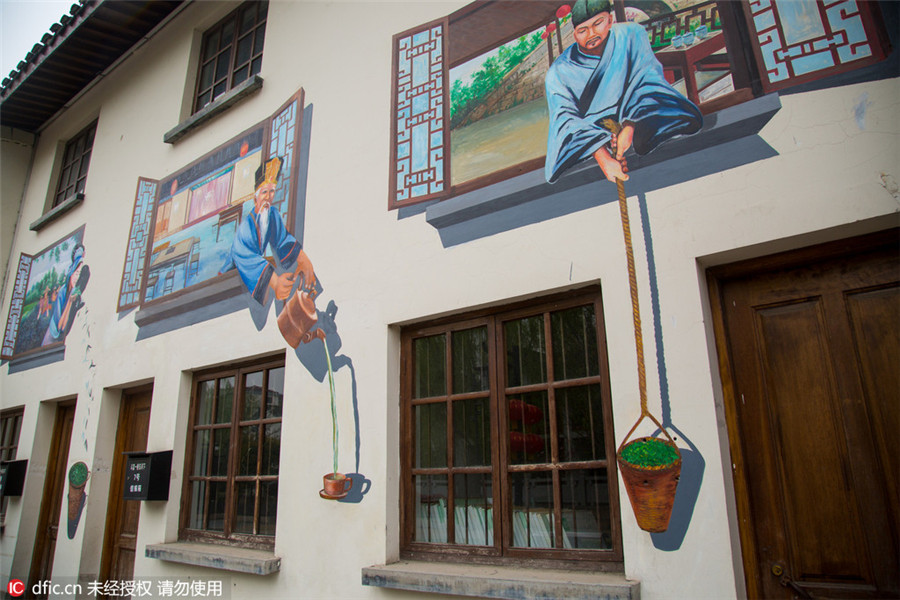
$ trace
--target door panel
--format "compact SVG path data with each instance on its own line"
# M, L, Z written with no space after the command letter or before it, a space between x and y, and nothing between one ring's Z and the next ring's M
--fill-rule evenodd
M47 468L30 573L28 589L32 588L36 582L51 579L56 542L58 537L60 513L62 506L67 463L76 407L75 401L58 404L51 445L48 455Z
M751 597L778 598L804 597L881 598L900 597L898 578L898 460L888 443L900 428L900 307L897 230L884 234L712 270L710 284L718 300L716 320L726 396L726 405L735 471L748 592Z
M107 509L108 513L100 573L100 580L133 580L137 536L141 502L123 500L125 461L123 453L146 450L149 429L152 388L144 388L140 390L125 392L120 409L108 504Z

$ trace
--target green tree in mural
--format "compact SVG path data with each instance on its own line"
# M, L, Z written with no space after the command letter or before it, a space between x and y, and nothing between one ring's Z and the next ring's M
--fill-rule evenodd
M484 60L480 69L472 74L471 81L468 85L457 79L452 83L450 96L451 122L451 128L457 126L474 108L483 103L490 94L501 84L504 77L517 66L543 42L540 30L528 35L522 36L515 42L510 42L499 47L497 54L490 56Z

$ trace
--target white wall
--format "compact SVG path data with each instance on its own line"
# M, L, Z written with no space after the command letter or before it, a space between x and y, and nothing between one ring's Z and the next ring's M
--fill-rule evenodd
M133 310L117 316L115 307L138 175L162 179L272 113L301 86L313 111L304 245L325 288L317 304L337 303L341 353L352 359L357 388L361 444L360 472L372 481L372 488L359 505L319 500L320 479L331 465L331 419L327 384L316 381L288 348L276 554L282 557L282 571L267 578L185 567L143 557L143 546L177 539L179 502L142 505L135 577L226 579L233 597L386 597L392 593L360 586L360 568L396 558L398 541L398 473L399 323L598 282L602 283L617 442L639 415L631 308L618 208L612 203L447 248L421 214L402 219L386 209L389 162L391 35L453 11L463 2L296 2L271 3L262 76L266 82L259 93L171 147L162 142L163 133L179 122L193 40L229 8L197 2L41 133L20 222L28 224L41 216L58 144L100 116L84 204L38 233L18 227L12 256L39 251L85 223L86 261L93 272L61 362L16 373L0 366L2 406L26 405L19 455L32 458L26 497L10 508L11 525L0 543L4 566L18 538L12 575L31 558L24 530L36 523L42 445L30 446L45 432L37 421L40 401L78 395L78 407L69 464L84 459L95 474L77 537L58 541L54 577L93 579L99 568L99 536L104 525L114 418L122 388L151 380L155 383L148 450L174 449L172 498L180 494L192 370L285 350L272 310L261 333L244 310L138 342ZM660 552L633 519L624 489L620 489L626 574L642 581L642 598L729 598L744 594L725 435L718 397L718 377L712 352L703 267L897 224L899 85L897 79L784 96L781 109L760 134L778 156L647 194L673 422L705 459L703 483L685 539L677 552ZM337 371L342 470L354 469L350 369ZM630 199L642 308L652 306L637 198ZM644 319L651 411L660 412L652 321ZM0 314L8 314L11 287L7 284ZM612 185L599 182L598 194L611 194Z

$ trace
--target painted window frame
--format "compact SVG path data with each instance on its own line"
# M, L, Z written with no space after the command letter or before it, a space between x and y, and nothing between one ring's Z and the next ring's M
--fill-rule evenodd
M243 419L241 414L246 396L246 376L262 372L261 390L269 391L269 376L272 371L282 369L282 410L284 397L283 380L285 359L283 355L196 372L193 376L189 421L186 433L186 446L181 508L179 524L179 540L272 551L275 544L274 522L271 535L260 533L260 484L275 482L275 519L277 524L277 487L280 476L280 448L282 416L265 417L267 393L260 393L259 418ZM211 423L198 423L200 387L203 383L225 379L233 377L235 382L231 403L231 415L224 421L216 423L215 412L218 408L218 384L210 409ZM238 483L255 483L253 533L244 533L235 531L238 498L235 490ZM257 426L257 456L256 475L238 475L241 457L241 427ZM279 446L276 473L261 473L263 456L264 427L279 426ZM210 497L209 482L224 483L226 488L222 530L209 529ZM214 451L214 432L229 429L225 476L211 474ZM199 528L191 526L193 482L204 482L204 507L200 510L204 525ZM210 431L204 473L195 473L195 456L197 432Z
M505 4L508 9L510 1L478 0L441 19L396 34L393 41L391 159L390 165L388 209L393 210L428 202L447 200L541 168L546 158L542 156L454 185L451 179L452 169L450 147L449 70L462 62L507 42L546 23L559 23L555 11L565 0L548 3L547 15L527 21L529 25L518 27L515 34L505 30L500 34L494 34L478 23L479 14L484 19L485 12ZM401 75L398 71L399 41L432 27L443 27L443 121L440 132L443 138L442 162L440 168L446 176L443 189L420 195L405 195L398 184L399 173L398 147L404 141L398 134L401 107L397 81ZM725 0L710 0L707 4L713 5L721 18L725 48L734 82L734 91L701 103L699 107L702 113L709 114L759 97L769 92L799 85L868 66L887 57L890 44L887 34L879 21L880 9L875 0L853 0L859 5L873 52L871 58L798 77L791 76L784 84L772 85L765 80L765 67L753 23L753 15L749 5ZM618 22L625 21L625 0L612 0ZM453 50L458 38L465 38L462 44L469 49L463 52ZM533 1L525 2L523 6L544 4ZM773 0L758 0L754 4L767 4Z
M469 561L483 563L593 569L618 573L623 567L621 521L606 340L600 286L591 286L581 290L464 314L406 327L401 330L400 503L400 552L403 559ZM571 469L597 470L606 477L606 501L609 513L608 549L523 548L513 546L511 478L513 473L540 472L550 473L555 496L553 510L555 544L559 545L563 536L560 473ZM557 391L588 385L598 386L600 393L604 458L587 461L560 461L558 439L551 442L550 462L538 466L513 462L510 457L512 444L509 408L505 405L508 395L541 389L547 392L551 423L556 423L555 396ZM491 504L494 527L493 546L416 541L416 476L447 474L447 516L454 513L453 475L491 474ZM491 466L453 466L453 418L447 415L447 468L416 466L415 406L466 401L474 398L488 398ZM480 392L455 393L451 388L452 359L447 341L446 393L427 397L415 397L415 340L443 334L449 340L454 332L470 330L477 327L487 327L489 390ZM553 355L550 315L568 309L591 306L596 320L597 375L572 379L552 378ZM510 387L505 366L507 348L503 323L539 315L544 322L545 366L548 370L547 381L542 384ZM451 518L447 528L447 539L457 539ZM558 438L558 430L551 425L551 438Z
M60 172L52 199L50 209L54 209L71 199L84 194L92 150L96 135L98 120L95 120L66 142L61 159Z
M191 102L193 116L221 96L242 83L251 79L261 71L269 4L268 0L248 0L204 32L201 43L194 93ZM249 41L249 55L246 60L241 60L238 52L239 46L245 40ZM251 12L255 12L252 25L246 30L242 31L245 19ZM208 67L210 75L208 85L204 85L204 71ZM227 44L222 44L222 34L227 32L231 37ZM216 48L208 48L210 40L218 40ZM219 63L221 59L224 73L219 74ZM220 85L225 86L217 91Z

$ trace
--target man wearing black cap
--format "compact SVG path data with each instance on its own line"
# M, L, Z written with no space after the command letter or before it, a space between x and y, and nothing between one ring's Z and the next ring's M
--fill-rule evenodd
M278 209L270 207L274 198L282 163L281 157L274 157L256 170L256 189L253 209L239 226L234 239L230 257L222 271L237 267L243 281L255 300L262 304L265 300L268 289L272 289L277 299L284 300L290 295L297 271L304 276L304 287L310 288L316 283L312 265L297 239L287 231ZM273 265L274 260L266 259L267 247L275 255L285 272L278 274Z
M632 146L638 154L645 154L673 136L695 133L702 126L702 116L698 108L665 80L661 66L654 56L645 31L640 25L632 23L614 24L610 0L577 0L571 11L576 43L565 50L551 66L545 81L550 120L545 171L546 179L552 183L568 168L592 156L608 180L627 179L624 154ZM621 133L614 137L601 123L609 117L623 126Z

